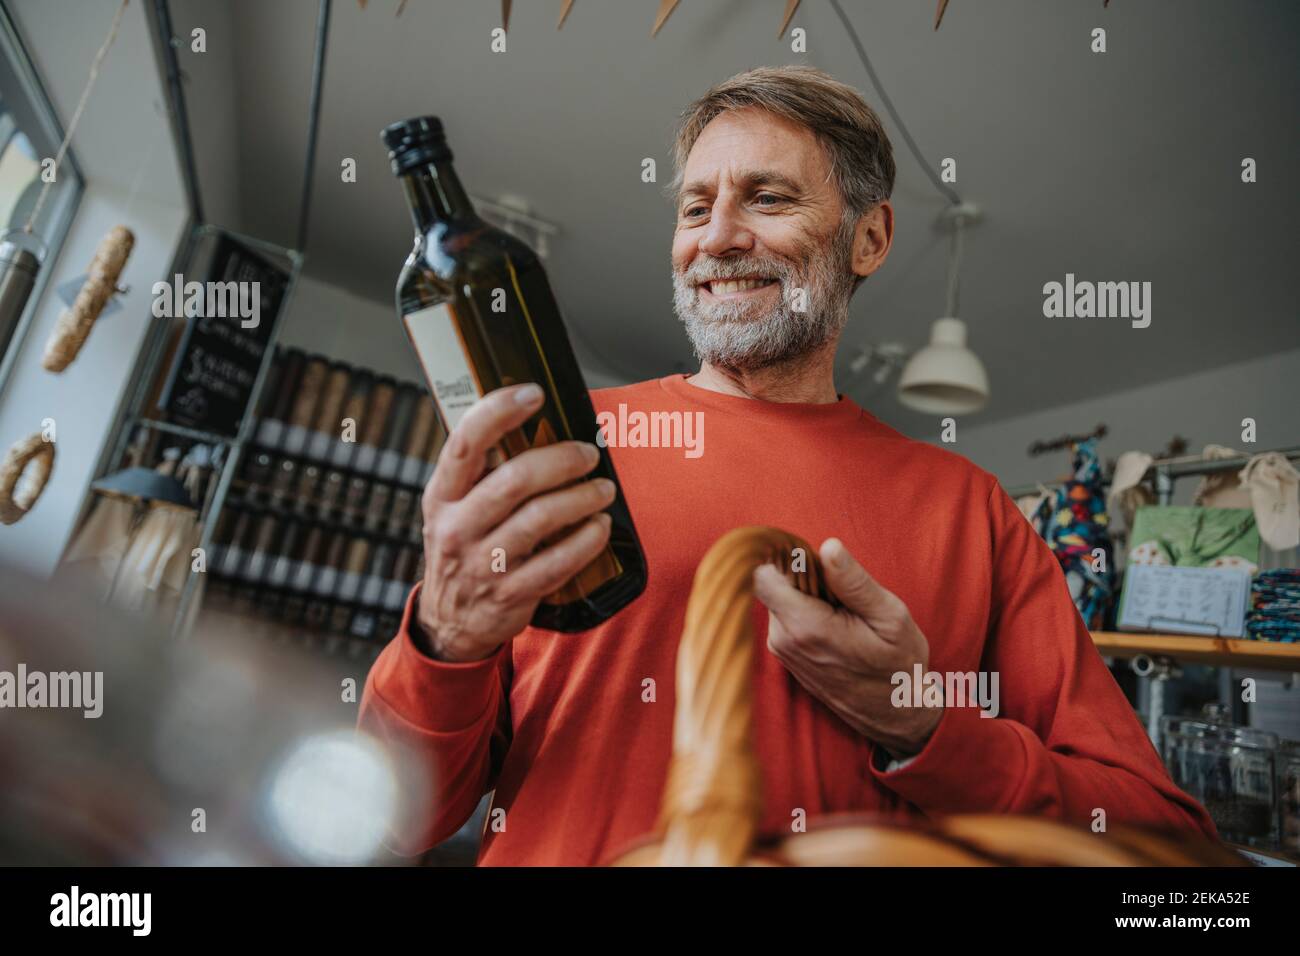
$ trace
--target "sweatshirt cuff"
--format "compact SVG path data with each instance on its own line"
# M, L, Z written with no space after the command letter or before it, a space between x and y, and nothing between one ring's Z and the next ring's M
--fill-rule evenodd
M507 645L503 645L486 659L463 663L438 661L420 651L413 640L412 629L421 585L417 583L409 594L396 638L376 663L372 675L374 691L390 709L411 723L433 733L455 733L473 726L495 702L500 691L499 665Z
M1011 804L1016 790L1027 772L1028 760L1019 725L1007 718L982 718L980 708L948 706L934 732L921 751L895 766L883 748L876 744L870 766L872 776L881 784L925 812L944 813L1001 812Z

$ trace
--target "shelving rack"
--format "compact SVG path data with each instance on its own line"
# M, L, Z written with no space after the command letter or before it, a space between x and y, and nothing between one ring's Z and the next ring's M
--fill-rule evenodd
M1148 734L1158 742L1160 721L1164 714L1164 684L1171 676L1174 662L1208 665L1219 668L1219 698L1232 707L1234 719L1241 717L1239 696L1233 692L1232 673L1233 668L1289 672L1300 675L1300 645L1258 640L1133 632L1092 632L1094 644L1103 656L1133 660L1148 657L1153 665L1139 676L1139 707L1148 713ZM1178 479L1241 470L1254 455L1208 460L1192 455L1155 460L1142 475L1142 481L1153 477L1158 503L1164 507L1172 504L1175 483ZM1047 483L1005 488L1012 498L1061 487L1061 480ZM1300 446L1275 450L1290 461L1300 460ZM1110 484L1109 476L1103 480L1104 487Z
M166 104L187 197L189 220L166 276L185 273L204 239L225 235L287 267L289 280L269 333L267 344L238 430L234 437L192 429L158 419L146 405L166 355L174 326L171 318L156 319L149 330L131 379L134 383L119 412L115 426L95 470L96 479L119 467L138 428L190 439L225 449L220 474L200 506L200 547L209 548L217 517L226 498L245 449L250 445L255 416L274 356L279 330L292 302L297 281L303 267L316 150L331 6L331 0L319 0L310 99L307 121L308 131L296 249L289 249L205 222L182 76L175 49L183 42L174 35L168 0L155 0L145 6L156 54L166 73ZM175 637L188 635L193 621L200 581L199 574L189 574L172 626ZM77 523L93 503L94 494L87 492Z
M177 258L178 273L184 274L201 242L208 238L229 237L253 250L289 264L289 280L269 333L268 342L250 393L248 411L241 419L237 434L231 436L185 427L153 417L157 410L146 407L157 378L165 372L163 364L174 319L157 318L155 327L149 331L150 341L133 378L135 383L111 441L109 455L100 462L96 477L120 467L131 441L140 429L192 440L224 450L217 482L200 505L198 518L201 528L199 545L205 552L209 550L217 518L228 494L244 452L252 443L256 418L251 412L258 407L274 356L279 329L291 303L304 258L300 253L211 225L192 225ZM173 636L184 637L192 625L201 578L192 572L187 578L172 625Z
M1153 476L1158 503L1162 505L1171 505L1175 481L1180 478L1213 474L1228 471L1239 470L1244 467L1253 455L1207 460L1199 456L1189 455L1155 460L1142 475L1141 481ZM1039 492L1040 484L1006 487L1008 495L1015 498ZM1275 450L1289 460L1300 460L1300 446ZM1041 488L1054 489L1059 487L1064 483L1058 480L1041 484ZM1108 486L1111 480L1108 476L1101 484Z

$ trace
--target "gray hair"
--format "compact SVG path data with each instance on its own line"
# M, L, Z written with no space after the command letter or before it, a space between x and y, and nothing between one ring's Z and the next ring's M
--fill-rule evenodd
M684 168L691 149L706 125L722 113L748 108L762 109L809 129L827 152L834 180L849 218L854 221L891 195L896 172L892 145L876 113L858 91L816 68L802 66L760 67L734 76L711 89L681 113L674 145L675 176L670 188L675 192L681 187Z

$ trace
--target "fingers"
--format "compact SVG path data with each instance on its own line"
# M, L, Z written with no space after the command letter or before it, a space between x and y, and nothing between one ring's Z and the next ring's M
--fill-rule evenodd
M901 599L880 585L853 557L838 538L828 538L822 545L820 553L829 589L844 606L868 622L877 633L894 633L890 627L908 614L907 610Z
M432 499L440 501L455 501L465 496L485 471L487 452L499 443L505 435L522 424L541 407L544 395L541 388L530 383L495 390L476 402L452 431L442 450L432 479L426 488L424 502L426 514L430 509Z
M468 539L480 538L509 518L525 502L541 494L564 486L590 472L600 461L599 450L587 442L567 441L552 445L528 450L503 463L477 483L457 504L458 518ZM552 526L551 531L569 525L608 504L613 497L613 483L608 481L610 497L595 508L571 516L568 520ZM525 507L533 510L533 521L545 516L535 514L549 506L530 504ZM511 554L517 553L510 544L499 542Z
M786 633L796 640L828 636L835 617L835 611L829 604L796 589L778 569L771 565L763 565L755 570L753 578L755 595L779 622Z
M616 484L605 478L598 478L533 498L487 536L493 545L503 548L509 560L529 556L547 537L576 524L609 506L615 498Z
M508 600L536 599L554 591L571 579L597 556L604 547L610 535L611 519L608 514L602 513L593 516L562 540L542 550L507 575L502 587L502 597Z

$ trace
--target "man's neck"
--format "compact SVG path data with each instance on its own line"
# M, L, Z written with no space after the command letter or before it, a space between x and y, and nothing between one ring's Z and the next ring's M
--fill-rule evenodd
M835 403L838 399L833 374L834 344L809 355L758 370L747 371L716 366L704 361L699 372L687 379L693 385L720 393L778 403Z

